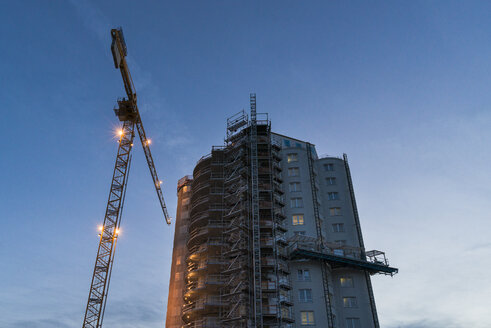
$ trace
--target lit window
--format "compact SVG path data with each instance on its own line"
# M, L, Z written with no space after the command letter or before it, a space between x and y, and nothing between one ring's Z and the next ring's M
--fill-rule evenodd
M344 229L344 224L342 223L334 223L336 224L332 224L333 233L334 232L342 232L346 231Z
M294 167L292 168L288 168L288 176L293 177L299 176L299 169L298 167Z
M325 171L334 171L334 164L324 164L324 167Z
M341 215L341 208L339 207L332 207L330 208L329 209L329 215L332 216Z
M299 289L298 291L299 297L299 301L304 303L311 302L312 302L312 290L310 289Z
M339 196L338 192L328 192L328 200L339 200Z
M343 297L343 306L346 308L356 308L357 306L357 302L356 297Z
M298 214L300 215L293 215L292 218L292 225L304 225L304 218L303 214Z
M289 163L293 162L297 162L298 160L298 154L296 153L291 153L287 155L287 162Z
M176 261L177 262L174 264L179 265L181 264L181 258L177 258Z
M314 312L312 311L300 311L301 317L301 325L315 325L314 314Z
M190 191L191 187L187 185L183 187L183 191L184 193Z
M298 281L311 281L310 270L308 269L299 269L297 272Z
M351 288L354 287L353 280L351 277L341 277L340 280L341 287Z
M291 182L293 183L289 183L289 191L292 192L297 192L301 191L301 184L298 182Z
M297 236L304 236L306 235L306 231L294 231L294 235Z
M336 178L332 177L328 177L327 179L326 177L327 184L330 185L336 185Z
M285 147L291 147L291 145L290 140L284 139L284 143Z
M303 199L299 197L295 197L297 198L291 198L291 208L299 208L303 207Z

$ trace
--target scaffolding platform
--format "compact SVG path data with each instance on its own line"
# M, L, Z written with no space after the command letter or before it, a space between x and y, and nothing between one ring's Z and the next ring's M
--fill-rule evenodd
M338 253L337 250L331 252L327 250L322 252L310 247L304 247L295 243L289 247L289 255L291 260L300 259L309 259L326 261L334 268L345 267L349 267L361 269L368 271L371 274L377 274L377 273L389 275L393 275L398 273L398 268L390 267L389 265L384 252L374 250L366 252L367 260L363 260L352 255L344 255L341 248Z

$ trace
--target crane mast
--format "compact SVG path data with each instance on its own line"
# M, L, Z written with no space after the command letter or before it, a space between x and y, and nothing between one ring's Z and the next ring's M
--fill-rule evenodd
M168 214L161 187L161 182L158 177L150 150L150 140L146 136L137 105L137 96L126 61L127 50L123 35L122 29L111 29L112 42L111 46L115 67L120 69L127 97L118 100L118 107L114 109L116 115L122 123L122 127L119 133L119 143L107 205L102 227L101 226L99 245L90 288L88 300L82 328L101 328L107 299L109 285L114 259L115 249L118 236L128 177L131 160L131 152L135 135L135 125L146 157L150 172L166 222L170 224L171 219Z

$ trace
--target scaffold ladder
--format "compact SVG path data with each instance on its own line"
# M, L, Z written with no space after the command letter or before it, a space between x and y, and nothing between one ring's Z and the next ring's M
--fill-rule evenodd
M250 126L250 147L251 151L250 155L251 167L251 209L252 237L253 241L252 245L253 261L253 271L254 283L253 287L254 309L254 327L263 327L262 305L261 266L260 224L259 211L258 163L257 138L257 123L256 100L256 94L251 92L250 97L251 123Z
M314 213L314 219L316 226L317 238L318 250L322 252L323 244L324 246L322 231L322 223L320 218L318 200L317 195L317 191L314 167L313 146L309 143L307 143L307 152L310 180L312 193L312 197ZM321 267L323 284L323 288L325 300L328 325L329 328L334 328L334 320L332 311L331 298L329 288L329 280L327 268L327 263L321 262Z

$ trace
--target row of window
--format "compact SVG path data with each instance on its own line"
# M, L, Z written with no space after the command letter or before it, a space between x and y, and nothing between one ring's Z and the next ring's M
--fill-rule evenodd
M303 198L301 197L292 197L290 200L290 207L293 208L301 208L304 206L303 203ZM328 195L328 200L339 200L339 193L337 192L329 192Z
M304 223L304 215L302 214L296 214L292 216L292 224L295 225L303 225ZM329 209L329 215L332 216L340 216L341 214L341 208L339 207L334 207Z
M315 325L315 321L314 312L312 311L300 311L301 321L301 325L306 326L308 326ZM361 328L360 318L346 318L345 320L347 328Z
M287 161L288 163L297 162L298 160L298 154L296 153L291 153L287 154ZM334 164L330 163L326 163L328 164L324 164L324 170L327 171L334 171Z
M292 216L292 225L296 226L299 225L303 225L305 224L304 215L302 214L297 214ZM332 225L332 232L345 232L344 223L335 223L333 224Z
M289 192L301 192L301 183L299 182L293 182L289 183ZM330 185L335 185L336 183L336 178L332 177L328 177L330 178L326 178L327 184Z
M288 168L288 176L291 177L299 177L300 175L300 169L297 167L292 167ZM336 178L334 177L327 177L326 180L327 185L336 185Z
M282 141L284 141L284 145L287 149L288 148L292 147L292 142L289 140L285 139ZM298 148L302 148L302 144L297 142L296 144L295 142L295 147Z
M298 292L298 298L299 302L304 303L311 303L313 302L312 295L312 289L299 289ZM356 297L352 296L348 296L350 297L343 297L343 306L346 308L356 308L357 306L357 301Z
M297 272L297 280L300 281L311 281L311 278L310 269L298 269ZM340 277L339 279L341 287L351 288L354 287L353 277L348 277L344 276L346 277Z

